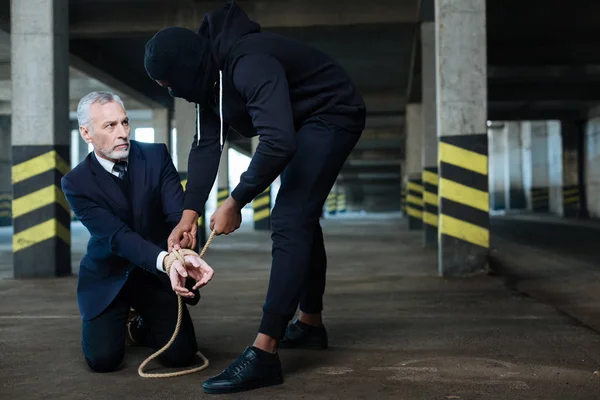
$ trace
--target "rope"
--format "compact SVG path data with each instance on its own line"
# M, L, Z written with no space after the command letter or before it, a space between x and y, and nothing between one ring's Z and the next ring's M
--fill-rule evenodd
M171 346L179 332L182 320L183 309L181 296L177 295L178 299L178 313L176 326L171 338L163 347L150 356L139 365L138 372L139 376L146 378L163 378L180 376L197 372L206 369L209 365L208 359L198 350L197 354L203 361L203 365L191 369L167 373L147 373L143 371L148 363L166 351ZM198 255L197 253L189 249L179 249L181 250L171 252L168 256L166 268L167 274L169 274L171 266L175 260L179 260L184 265L184 257L187 255ZM202 258L206 252L215 235L213 230L198 257Z

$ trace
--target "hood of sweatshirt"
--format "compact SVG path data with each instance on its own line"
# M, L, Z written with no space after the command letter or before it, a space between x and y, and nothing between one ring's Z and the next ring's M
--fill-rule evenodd
M199 143L201 133L199 129L201 109L217 102L221 121L221 147L223 143L223 115L222 104L223 100L222 73L228 56L240 39L247 34L260 32L260 25L250 20L248 16L233 0L221 8L206 14L196 33L188 29L176 27L164 28L146 43L144 63L147 72L151 79L168 82L169 94L197 104L197 139ZM220 96L215 100L217 84Z
M227 57L233 48L243 36L253 33L260 32L261 28L259 24L251 20L245 12L233 1L210 13L206 14L198 30L198 34L208 38L210 44L212 56L218 70L223 70Z

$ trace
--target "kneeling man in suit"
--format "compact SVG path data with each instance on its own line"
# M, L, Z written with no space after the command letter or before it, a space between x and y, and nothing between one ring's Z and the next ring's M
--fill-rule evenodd
M186 367L194 362L197 349L195 332L186 304L196 305L200 295L198 289L210 281L214 271L198 256L186 256L184 266L177 260L171 268L169 276L165 273L165 260L168 236L181 218L184 196L179 177L165 145L136 142L130 139L130 125L124 106L119 96L106 92L93 92L81 98L77 111L81 137L95 149L78 165L61 179L62 189L76 217L91 232L88 247L80 265L77 290L78 303L82 319L82 348L86 360L92 371L107 372L115 370L124 358L126 338L157 350L166 344L172 336L177 320L177 294L185 301L180 332L171 347L158 358L166 367ZM144 322L133 324L126 330L130 308L134 308Z

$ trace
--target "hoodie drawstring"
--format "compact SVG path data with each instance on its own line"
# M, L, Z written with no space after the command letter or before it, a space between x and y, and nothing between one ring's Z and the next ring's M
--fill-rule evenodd
M220 150L223 151L223 109L222 105L223 101L223 91L222 76L222 72L223 71L219 70L219 105L220 127ZM201 131L200 128L200 108L198 104L196 104L196 115L197 137L197 144L199 144Z
M223 71L219 70L219 77L220 81L219 85L220 89L219 100L220 122L220 140L221 152L223 149L223 111L222 107L223 97L222 72Z

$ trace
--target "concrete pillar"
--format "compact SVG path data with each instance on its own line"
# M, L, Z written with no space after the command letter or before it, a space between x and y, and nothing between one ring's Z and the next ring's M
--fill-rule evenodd
M177 162L176 166L181 175L183 172L187 179L187 176L189 153L193 142L196 131L196 112L194 104L190 103L185 100L179 98L175 98L175 112L176 136L176 148L172 151L177 153Z
M590 217L595 218L600 218L600 118L596 117L589 120L586 128L584 144L584 168L585 172L584 177L587 201L586 206Z
M421 23L422 57L422 118L423 134L422 157L423 209L424 246L437 246L438 242L438 185L439 181L438 168L438 150L436 104L436 76L435 59L436 55L435 42L435 21L430 21Z
M560 121L547 121L548 147L548 166L549 196L549 211L554 214L562 216L564 214L563 209L563 150Z
M437 127L439 139L439 165L440 169L439 194L440 203L439 236L439 272L441 276L464 275L485 271L488 265L489 247L488 141L487 133L487 95L486 2L479 0L436 0L436 75Z
M521 148L522 168L523 186L525 197L526 210L533 211L532 188L532 151L531 153L532 145L532 129L530 121L523 121L521 125L521 142L522 146Z
M271 190L273 185L270 185L260 194L253 200L253 210L254 230L270 230L270 218L272 205ZM251 138L252 154L254 155L259 142L258 136L256 136Z
M523 189L523 172L521 134L521 123L514 121L508 121L503 125L506 132L505 137L506 142L505 147L507 151L505 179L506 179L506 198L505 202L507 210L523 209L526 207L524 190Z
M489 153L489 175L490 207L492 211L503 212L506 207L507 178L508 150L506 146L506 141L507 131L503 128L492 127L488 129Z
M63 276L71 274L70 227L70 208L58 184L63 175L70 170L69 76L68 23L68 0L20 0L11 2L11 70L12 92L12 178L14 197L12 211L14 231L13 242L13 262L15 278L25 278Z
M225 141L221 157L220 162L218 173L217 194L217 208L228 198L230 193L229 186L229 143Z
M166 144L171 153L171 143L170 136L171 128L170 123L169 108L156 108L152 110L152 126L154 130L154 143L162 143Z
M549 162L548 153L548 125L546 121L534 121L530 123L531 145L531 210L535 212L549 212L549 173L548 168Z
M336 192L336 201L337 199L336 212L339 214L343 214L347 212L347 204L346 187L343 185L338 185Z
M177 153L177 160L175 164L179 174L183 188L185 189L187 182L188 163L189 155L196 131L196 109L194 104L179 98L175 98L176 141L176 148L172 151ZM206 230L207 226L205 217L206 213L205 208L198 219L198 247L201 248L206 242L207 238L207 234Z
M579 133L579 124L573 121L561 121L562 153L563 175L563 188L562 192L563 198L563 211L562 215L566 217L574 217L579 215L579 204L580 200L579 185L579 159L578 155Z
M337 188L335 183L327 197L326 204L327 214L331 215L332 216L336 214L337 208Z
M422 229L423 209L422 159L422 141L423 131L422 108L421 104L412 103L406 106L406 174L405 178L407 191L406 200L406 208L408 216L408 225L410 230L417 230Z
M10 155L11 145L11 116L0 116L0 226L10 226L12 223L12 197L11 174L11 159Z

